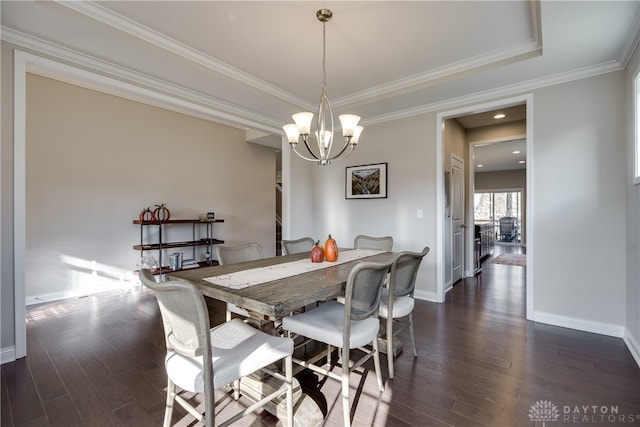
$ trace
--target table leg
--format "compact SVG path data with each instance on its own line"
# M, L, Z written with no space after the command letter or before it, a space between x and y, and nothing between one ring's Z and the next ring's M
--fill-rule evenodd
M293 392L294 412L294 426L299 427L313 427L321 425L324 420L324 415L317 403L308 395L304 393L298 380L294 376L293 381L294 394ZM258 373L255 373L241 379L241 383L240 390L242 394L254 400L257 400L273 392L281 386L282 381L272 376L264 376ZM286 425L286 400L284 397L268 403L263 407Z

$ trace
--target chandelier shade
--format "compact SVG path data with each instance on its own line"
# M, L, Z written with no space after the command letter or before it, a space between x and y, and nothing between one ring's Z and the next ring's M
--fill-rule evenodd
M317 19L323 23L323 76L321 96L315 123L315 128L312 132L314 113L310 112L300 112L292 115L293 123L282 126L291 147L296 154L305 160L314 161L321 165L327 165L332 161L347 157L356 148L363 127L359 125L360 117L353 114L344 114L339 116L344 142L342 146L336 154L331 153L334 140L334 127L333 114L329 100L326 94L326 24L331 18L333 14L330 9L319 9L316 14ZM301 139L308 154L303 154L297 147ZM315 138L315 146L311 143L310 136Z

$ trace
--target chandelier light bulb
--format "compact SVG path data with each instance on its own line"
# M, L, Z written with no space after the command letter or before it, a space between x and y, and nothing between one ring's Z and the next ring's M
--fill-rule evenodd
M310 112L302 112L291 115L298 128L299 134L304 135L309 135L310 133L311 124L314 114Z
M339 116L339 119L341 123L342 129L342 135L345 137L353 137L354 133L359 121L360 121L360 117L356 115L350 114L344 114Z
M363 130L363 126L357 126L353 135L351 138L350 143L351 144L355 146L358 142L360 136Z
M300 134L298 127L295 123L291 123L283 126L283 129L287 135L288 141L291 144L297 144Z

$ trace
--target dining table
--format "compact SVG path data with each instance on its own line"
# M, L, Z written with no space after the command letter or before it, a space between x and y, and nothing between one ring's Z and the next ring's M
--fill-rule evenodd
M168 280L178 280L195 285L204 296L224 302L234 304L246 310L254 321L262 328L275 325L281 318L315 303L332 299L343 295L350 270L361 261L384 262L392 260L396 255L391 252L356 249L350 250L340 249L337 262L312 263L310 252L271 257L250 261L169 272L166 276ZM294 424L298 426L314 426L323 424L325 416L313 391L315 386L305 387L304 381L300 382L294 376ZM256 400L280 386L261 383L263 377L252 375L241 382L241 392ZM285 411L283 402L268 404L265 409L281 419ZM272 327L271 331L275 333L276 329Z
M260 259L232 264L220 265L170 272L166 278L184 281L195 285L204 296L228 303L232 303L246 310L256 319L274 321L319 301L325 301L343 295L349 273L355 264L362 261L387 262L395 257L395 253L372 250L348 250L342 249L336 262L311 263L309 252ZM247 279L242 283L234 283L224 284L225 279L230 278L235 274L241 273L246 277L256 277L277 269L283 271L284 277L273 276L277 279L257 283Z

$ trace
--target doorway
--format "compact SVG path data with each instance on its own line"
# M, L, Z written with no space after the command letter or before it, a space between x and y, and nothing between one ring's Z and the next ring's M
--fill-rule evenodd
M447 215L450 211L451 206L446 206L445 172L451 170L447 165L449 158L449 148L445 146L446 124L448 120L462 118L482 114L488 115L500 110L521 105L524 115L522 135L517 136L525 145L527 150L526 181L521 199L524 203L521 212L525 218L531 217L531 193L530 189L533 166L532 136L533 132L533 96L529 94L493 102L470 106L446 112L438 113L436 128L437 143L436 147L438 156L437 169L438 190L437 195L438 216L441 220L437 221L437 244L438 250L437 259L438 265L445 266L436 272L436 300L441 303L445 301L447 270L445 262L448 244L451 252L453 244L446 242L446 234ZM468 150L465 154L466 159L465 204L464 224L470 225L464 229L465 262L464 276L472 277L475 271L474 264L474 227L469 226L474 222L473 212L475 187L474 143L484 143L501 142L516 139L513 134L507 136L497 136L485 139L478 138L464 140ZM533 319L534 295L533 267L526 270L527 319ZM527 243L527 263L531 267L534 251L530 222L522 221L521 230L521 236L529 236ZM479 129L479 133L487 129ZM452 181L450 176L447 181Z

